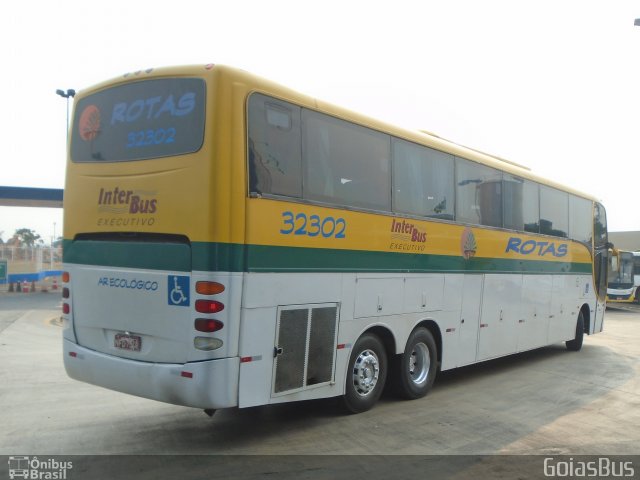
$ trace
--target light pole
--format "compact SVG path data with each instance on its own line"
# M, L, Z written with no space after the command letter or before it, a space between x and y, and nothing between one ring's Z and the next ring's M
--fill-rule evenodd
M67 142L68 144L69 128L69 98L73 98L77 92L73 89L67 89L65 93L65 91L61 89L57 89L56 94L66 99L66 115L67 137Z

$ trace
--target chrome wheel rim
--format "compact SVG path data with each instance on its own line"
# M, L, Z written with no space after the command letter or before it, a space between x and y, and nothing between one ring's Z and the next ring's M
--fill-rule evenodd
M414 347L409 359L409 366L408 364L410 378L414 385L421 385L426 382L430 369L431 362L428 347L423 343L417 343Z
M357 394L363 397L369 395L375 388L378 382L380 370L380 364L379 359L375 352L367 349L359 354L354 363L353 372L353 383Z

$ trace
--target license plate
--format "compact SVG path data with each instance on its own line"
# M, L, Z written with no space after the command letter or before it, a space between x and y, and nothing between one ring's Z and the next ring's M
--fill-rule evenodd
M125 350L139 352L141 349L141 337L136 335L124 334L116 334L114 340L114 347Z

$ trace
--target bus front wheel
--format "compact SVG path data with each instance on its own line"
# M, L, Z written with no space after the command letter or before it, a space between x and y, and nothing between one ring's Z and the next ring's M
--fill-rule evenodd
M394 388L397 394L406 399L416 399L425 396L433 385L437 370L437 349L435 341L431 333L426 328L417 328L410 336L407 342L404 353L395 357L392 372L393 376Z
M581 350L583 342L584 334L584 319L582 311L579 314L577 321L575 335L574 339L565 342L566 348L570 351L577 351Z
M343 397L343 404L350 413L360 413L371 409L380 397L386 380L387 372L387 358L384 346L377 336L367 332L358 339L352 350L349 362L346 380L345 393Z

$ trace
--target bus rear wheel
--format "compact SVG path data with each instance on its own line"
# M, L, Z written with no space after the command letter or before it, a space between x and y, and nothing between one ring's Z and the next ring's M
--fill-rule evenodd
M577 351L581 350L583 342L584 334L584 316L581 310L578 317L576 326L576 330L574 339L565 342L566 348L570 351Z
M360 413L371 409L379 398L383 390L387 374L387 358L384 346L376 335L366 333L359 338L352 350L347 373L345 393L343 397L344 406L350 413Z
M394 389L399 396L408 399L415 399L423 397L429 392L433 385L437 371L437 349L435 341L431 333L426 328L417 328L410 336L407 342L404 353L395 357L392 372Z

